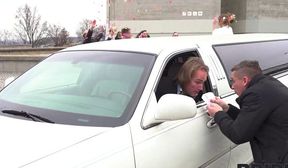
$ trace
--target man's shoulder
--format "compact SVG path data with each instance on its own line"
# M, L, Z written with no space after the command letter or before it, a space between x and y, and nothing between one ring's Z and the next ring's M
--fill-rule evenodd
M261 75L262 76L258 76L256 80L253 81L253 84L246 89L245 90L239 97L237 102L242 102L243 100L247 100L261 98L262 103L267 102L271 102L278 103L273 101L273 100L278 101L277 98L275 99L272 98L279 97L283 97L281 96L287 97L288 88L285 85L275 78L271 76Z
M261 92L264 90L267 92L272 92L270 91L278 90L280 86L281 87L286 88L287 90L287 86L286 86L277 79L271 76L261 75L263 76L260 76L258 80L251 88L251 90Z

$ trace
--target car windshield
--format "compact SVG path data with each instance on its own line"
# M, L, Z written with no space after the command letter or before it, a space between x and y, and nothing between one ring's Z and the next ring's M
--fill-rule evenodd
M23 111L46 118L55 123L77 125L102 126L112 127L122 125L128 121L132 116L145 85L156 56L140 53L113 52L103 51L72 51L70 52L61 52L54 54L31 69L21 76L14 82L7 86L0 94L1 111L6 110L10 110Z

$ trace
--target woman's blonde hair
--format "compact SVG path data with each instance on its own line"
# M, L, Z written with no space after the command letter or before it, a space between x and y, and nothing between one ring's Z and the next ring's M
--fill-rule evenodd
M190 82L190 81L194 75L197 70L203 70L207 72L208 74L209 70L209 67L206 65L204 63L202 59L198 57L191 57L183 64L179 71L177 75L177 80L179 84L183 89L185 85Z

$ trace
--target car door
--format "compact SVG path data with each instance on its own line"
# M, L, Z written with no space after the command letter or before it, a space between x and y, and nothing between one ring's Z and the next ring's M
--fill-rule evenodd
M207 167L220 168L227 167L230 157L230 141L222 134L217 126L208 128L207 124L211 119L207 114L206 108L204 103L199 103L197 110L197 114L194 118L175 121L169 121L144 129L142 128L137 130L132 128L133 140L136 166L141 168L148 167L152 168L156 167L177 168L181 167L185 168L196 167ZM150 101L148 111L153 109L149 107L155 106L157 103L154 93L152 93Z
M151 168L155 167L176 168L183 167L181 168L201 167L222 168L228 166L230 158L230 141L222 134L217 125L213 126L208 126L212 118L207 115L206 103L202 102L197 104L197 115L193 118L174 121L168 121L147 127L146 128L141 124L137 126L137 123L132 124L131 128L134 147L136 167L142 168L147 167ZM157 100L159 95L156 90L151 93L149 99L149 103L146 105L144 115L142 120L145 120L146 114L153 114L157 105ZM162 69L164 75L165 70ZM180 56L178 54L174 57Z

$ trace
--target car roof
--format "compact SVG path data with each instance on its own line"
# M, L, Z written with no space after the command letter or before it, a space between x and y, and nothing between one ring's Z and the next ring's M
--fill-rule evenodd
M166 49L173 50L183 49L196 47L201 44L208 45L208 46L220 44L239 43L251 42L264 41L275 40L288 39L288 34L235 34L233 35L221 35L223 36L215 35L201 35L189 36L167 37L162 37L140 38L127 39L96 42L87 44L83 44L67 48L61 51L89 50L97 50L120 51L125 51L134 52L149 53L158 55L162 51Z

